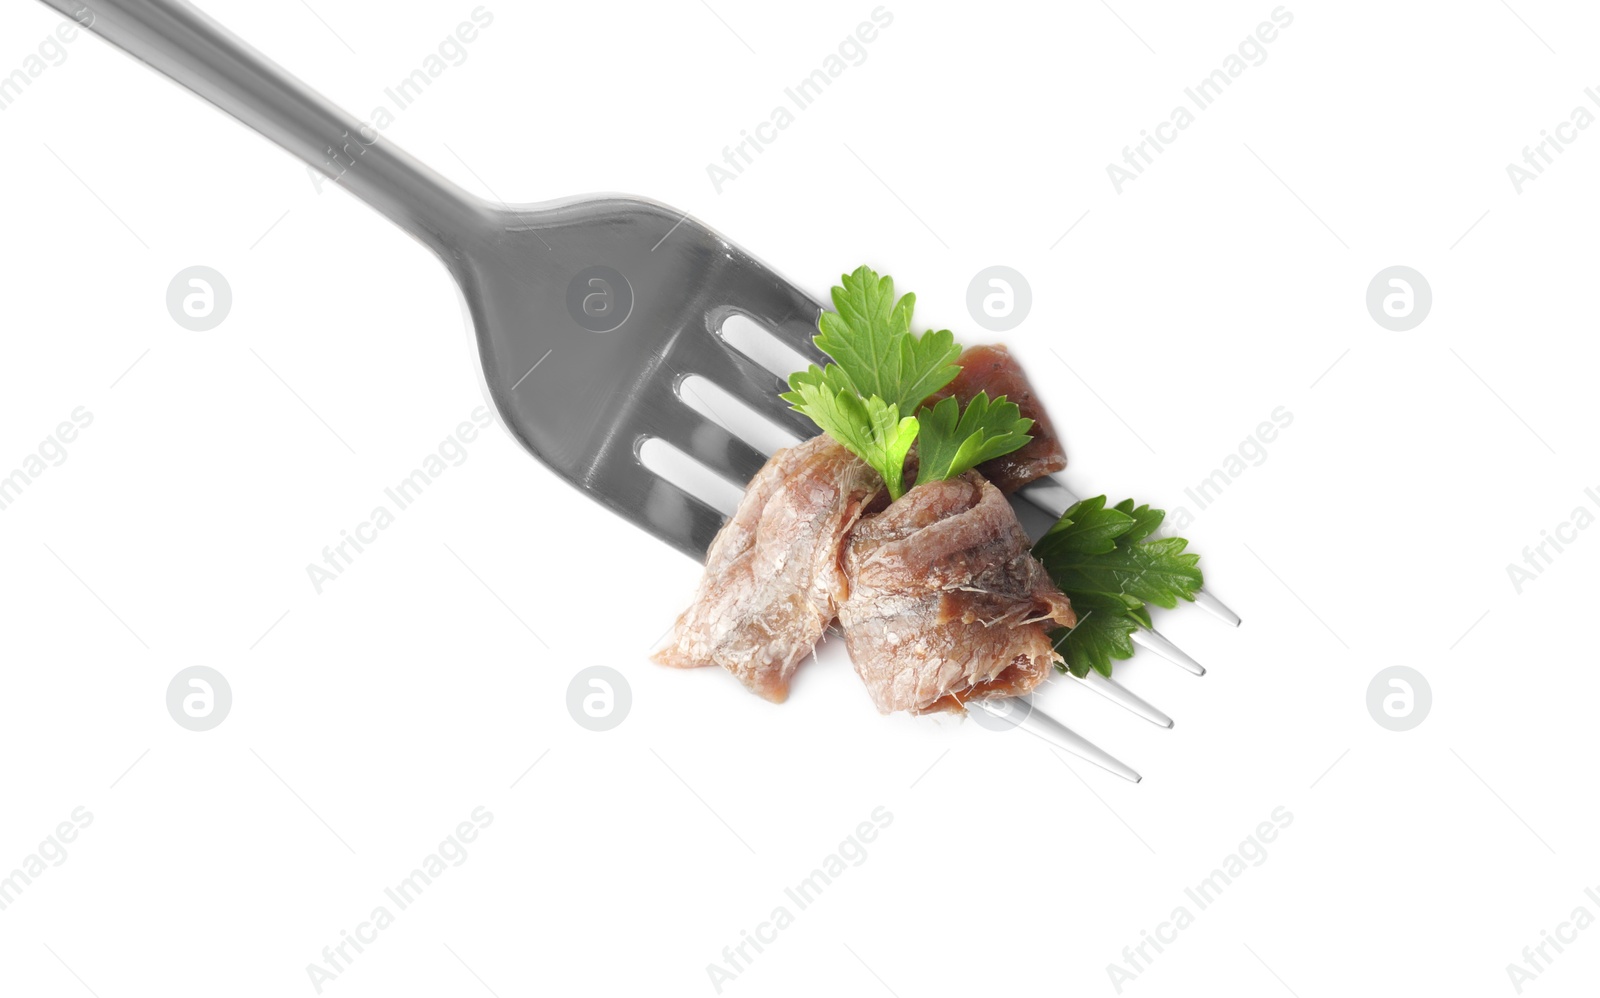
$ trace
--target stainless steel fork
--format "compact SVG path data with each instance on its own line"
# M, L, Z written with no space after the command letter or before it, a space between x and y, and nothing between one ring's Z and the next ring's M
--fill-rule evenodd
M529 206L496 205L462 191L305 86L182 0L42 0L284 147L365 201L431 249L454 277L469 308L486 390L506 426L528 451L595 501L698 560L725 520L715 507L643 466L639 450L649 438L660 438L741 488L768 456L684 402L680 394L686 377L702 375L797 437L813 435L817 427L779 400L781 378L727 344L721 333L730 316L744 315L810 361L827 362L813 342L820 303L702 223L655 201L629 196L576 197ZM1133 781L1139 774L1039 711L981 702L982 709ZM1114 682L1091 676L1089 686L1165 727L1172 720ZM1026 498L1057 515L1066 507L1064 486L1043 483L1028 489ZM1193 671L1204 670L1153 631L1140 640Z

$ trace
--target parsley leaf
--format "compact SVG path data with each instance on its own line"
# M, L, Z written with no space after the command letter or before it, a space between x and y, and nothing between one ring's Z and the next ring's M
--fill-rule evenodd
M1201 573L1197 567L1198 555L1183 553L1188 542L1181 538L1166 538L1145 542L1117 543L1112 551L1101 554L1061 553L1044 560L1059 588L1066 592L1100 592L1125 594L1167 608L1176 607L1178 599L1192 600L1194 591L1201 587Z
M1078 625L1071 629L1059 629L1051 634L1055 649L1066 660L1066 670L1078 678L1084 678L1091 668L1109 679L1112 673L1112 659L1125 660L1132 657L1135 651L1131 635L1141 625L1131 617L1091 611L1079 619Z
M1122 535L1121 540L1130 542L1142 540L1158 529L1164 518L1164 511L1151 509L1147 504L1136 508L1131 497L1118 504L1115 509L1134 518L1136 522L1126 533Z
M919 337L909 332L916 295L909 293L895 300L893 280L862 266L841 278L842 284L831 289L836 312L823 312L819 319L820 334L813 341L836 362L863 399L875 395L908 413L961 372L954 362L961 352L950 330L930 331Z
M898 407L875 395L862 399L840 369L833 364L822 370L811 364L808 370L791 375L790 383L793 390L780 396L879 473L888 488L892 500L903 494L904 464L908 452L918 433L918 420L914 417L900 417Z
M1077 627L1051 634L1071 673L1082 677L1090 667L1109 677L1112 659L1126 659L1134 653L1130 636L1136 628L1152 626L1147 603L1172 609L1179 599L1191 600L1204 583L1196 554L1186 552L1187 541L1180 537L1149 539L1165 517L1163 511L1135 505L1131 499L1109 508L1103 495L1077 503L1035 544L1033 552L1081 615Z
M1075 503L1035 545L1033 554L1042 560L1053 557L1075 554L1101 554L1114 551L1116 539L1129 531L1135 522L1130 512L1119 507L1105 508L1106 496L1101 496Z
M920 425L918 485L953 478L982 463L1018 449L1031 439L1027 431L1034 425L1031 419L1021 418L1019 407L1000 396L991 403L986 392L980 391L958 415L959 404L954 397L946 397L932 407L925 407L917 414Z
M892 279L863 266L844 276L831 293L837 311L821 313L815 344L834 360L825 367L812 366L789 377L790 390L779 396L880 473L893 501L904 493L904 463L913 443L920 439L918 484L953 478L983 462L1016 450L1028 442L1033 420L1021 418L1019 408L1002 397L991 401L982 391L962 410L953 397L917 411L923 402L958 376L961 349L948 329L912 334L913 293L896 298Z

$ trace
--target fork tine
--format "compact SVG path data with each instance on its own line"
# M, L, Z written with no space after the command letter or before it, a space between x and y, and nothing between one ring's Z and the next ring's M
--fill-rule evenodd
M788 390L788 386L774 374L728 345L719 340L708 344L691 341L697 345L684 350L683 355L674 357L677 366L685 375L696 374L705 377L778 426L802 440L815 436L820 431L814 422L794 410L777 395Z
M967 700L965 705L970 709L976 707L998 718L1015 722L1016 726L1051 745L1065 750L1131 782L1138 783L1142 778L1138 772L1034 706L1019 715L1014 711L986 699Z
M1058 518L1072 505L1078 501L1078 497L1054 475L1048 475L1022 486L1016 493L1038 508L1054 517Z
M818 306L816 311L806 314L797 313L796 317L783 320L775 320L767 327L781 341L795 349L810 363L825 367L832 359L813 343L813 338L818 334L817 317L821 310Z
M1091 670L1087 675L1078 679L1080 683L1137 715L1161 727L1170 729L1175 725L1171 717L1138 696L1111 678L1103 676L1099 672Z
M1022 487L1018 493L1038 508L1057 517L1079 499L1056 475L1050 475ZM1196 593L1194 602L1222 621L1233 626L1239 626L1242 618L1213 595L1202 589Z
M648 435L662 440L708 467L739 488L743 488L767 461L767 456L720 425L684 404L679 404L675 411L653 421L647 431Z
M725 514L643 465L638 456L638 448L645 438L642 434L628 446L619 441L581 479L580 486L593 498L620 516L699 562L703 562L708 548L726 520Z
M1206 669L1159 632L1152 628L1135 630L1132 635L1132 640L1137 644L1151 651L1197 676L1205 675Z
M766 266L752 260L742 269L735 272L730 305L764 327L786 345L800 353L809 362L824 366L830 359L812 342L818 331L817 320L824 307L818 300Z
M1240 626L1242 622L1240 617L1219 599L1205 589L1201 589L1195 593L1195 603L1223 622L1235 627Z

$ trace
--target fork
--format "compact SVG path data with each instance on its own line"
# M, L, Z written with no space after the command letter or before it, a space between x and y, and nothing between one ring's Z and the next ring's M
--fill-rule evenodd
M686 377L699 374L802 440L818 428L777 398L787 387L780 377L725 342L724 325L733 315L747 317L811 363L829 361L812 341L822 304L701 222L655 201L621 194L575 197L523 207L491 203L458 188L304 85L182 0L41 0L282 146L363 200L435 252L465 297L481 365L482 385L512 436L551 470L626 520L696 559L702 559L725 516L706 501L644 467L640 449L651 437L665 442L741 488L768 457L724 425L695 411L680 396ZM980 709L1132 781L1141 779L1135 771L1030 704L973 701ZM1170 728L1172 720L1119 684L1091 673L1084 684L1156 723ZM1073 499L1063 483L1044 481L1022 491L1026 500L1057 516ZM1198 674L1205 670L1154 631L1140 633L1144 645ZM544 378L535 372L555 357Z

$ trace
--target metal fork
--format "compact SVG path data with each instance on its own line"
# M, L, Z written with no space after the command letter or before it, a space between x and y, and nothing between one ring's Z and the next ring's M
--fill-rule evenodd
M700 560L725 518L715 507L644 467L639 452L646 439L659 438L742 488L768 456L685 403L680 393L687 376L702 375L796 437L811 436L818 429L777 398L786 387L779 377L726 343L721 332L730 316L746 316L811 362L828 361L811 341L822 306L815 299L703 224L656 201L621 195L578 197L523 207L490 203L461 190L305 86L182 0L41 0L286 148L374 207L437 254L456 281L470 313L485 387L505 425L527 450L563 478L634 525ZM1132 781L1139 774L1039 710L977 701L979 707ZM1171 719L1116 683L1093 675L1084 683L1155 722L1171 727ZM1064 486L1046 482L1028 488L1025 498L1057 516L1071 500ZM1153 631L1142 638L1146 646L1198 673L1204 669Z

